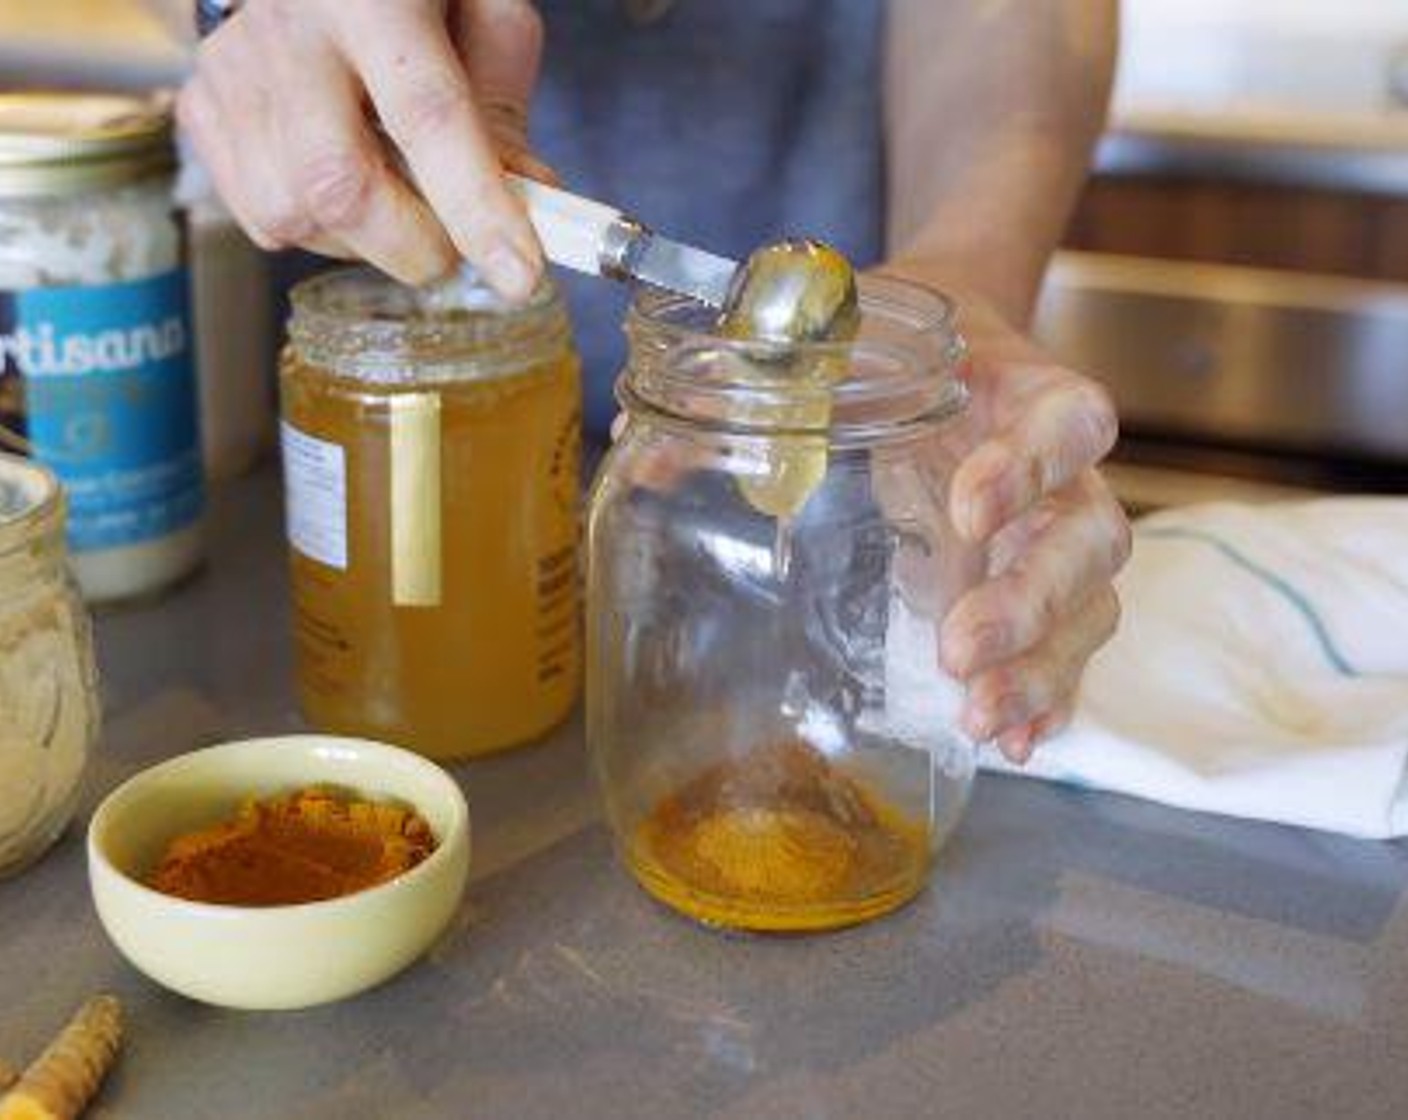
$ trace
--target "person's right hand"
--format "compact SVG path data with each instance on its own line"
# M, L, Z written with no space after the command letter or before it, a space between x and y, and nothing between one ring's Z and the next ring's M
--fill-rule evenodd
M230 209L251 237L264 249L298 246L329 255L365 259L404 282L422 284L448 274L463 257L504 297L519 301L532 292L542 268L541 251L523 208L502 180L504 166L542 176L546 170L528 154L525 133L528 103L537 77L543 26L528 0L448 0L408 0L250 0L199 48L195 72L178 98L178 118Z

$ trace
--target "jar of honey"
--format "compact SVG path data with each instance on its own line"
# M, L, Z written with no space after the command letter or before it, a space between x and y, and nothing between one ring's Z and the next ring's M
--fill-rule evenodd
M573 707L579 689L578 538L580 392L578 367L563 303L547 285L524 307L508 308L483 286L464 280L452 293L411 290L367 269L326 273L294 288L288 344L281 363L282 440L295 619L298 690L305 717L319 729L389 740L440 760L469 757L531 741L561 721Z
M619 852L632 875L655 898L705 923L765 931L817 930L857 923L890 911L916 895L928 880L933 855L960 818L975 771L975 748L960 727L961 688L940 669L937 629L952 603L981 577L985 558L952 529L946 504L950 476L973 442L957 367L964 353L949 302L935 293L896 281L873 279L861 284L862 325L855 341L785 346L722 337L699 306L657 292L640 295L627 320L632 355L617 392L629 420L597 477L588 520L587 733Z

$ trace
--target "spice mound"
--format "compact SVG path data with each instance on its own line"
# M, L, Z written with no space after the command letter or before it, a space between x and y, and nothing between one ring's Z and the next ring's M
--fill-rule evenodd
M173 839L147 884L163 893L198 902L257 907L306 903L343 896L381 884L416 866L435 850L436 840L427 823L413 811L388 803L343 798L328 790L306 789L288 796L247 802L233 819Z
M644 886L666 903L704 922L762 930L822 929L851 924L893 909L918 892L928 872L929 852L926 829L887 804L808 743L795 741L769 744L709 768L659 803L640 825L629 861Z

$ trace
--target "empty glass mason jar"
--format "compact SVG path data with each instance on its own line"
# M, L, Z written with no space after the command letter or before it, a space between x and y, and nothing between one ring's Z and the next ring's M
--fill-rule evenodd
M699 306L656 292L640 296L627 321L632 356L617 388L628 422L598 475L589 519L588 736L621 858L642 886L662 902L707 923L759 930L825 929L860 922L894 909L923 889L936 851L960 818L975 770L975 748L958 727L961 688L940 670L937 630L952 603L982 574L983 557L951 528L946 503L950 476L970 443L956 368L964 352L947 299L900 281L871 279L862 284L863 325L857 341L788 348L717 338Z
M97 734L99 707L89 619L66 567L64 495L50 470L15 456L0 453L0 877L17 871L44 852L60 836L73 814L89 750Z

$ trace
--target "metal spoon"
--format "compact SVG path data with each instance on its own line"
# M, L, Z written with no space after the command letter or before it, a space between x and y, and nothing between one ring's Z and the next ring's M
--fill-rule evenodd
M721 326L735 337L753 337L778 342L803 342L850 338L858 327L859 313L853 270L844 255L822 242L808 239L789 239L761 247L742 264L660 235L616 207L516 175L507 175L507 182L520 198L548 258L561 266L591 275L640 282L686 295L721 312Z
M860 317L855 273L848 259L833 247L815 239L788 239L761 247L752 253L734 275L719 318L720 329L727 337L785 343L800 343L850 340L858 332Z
M789 239L757 249L736 273L718 321L720 332L730 338L783 344L779 354L750 354L741 368L756 369L758 382L776 384L781 377L794 386L785 402L768 407L768 421L781 430L769 442L763 455L764 471L738 480L741 493L754 509L778 519L777 568L785 573L789 523L826 476L832 383L846 374L846 362L831 355L806 354L805 343L851 340L859 329L860 315L854 270L844 255L824 243L808 239Z

